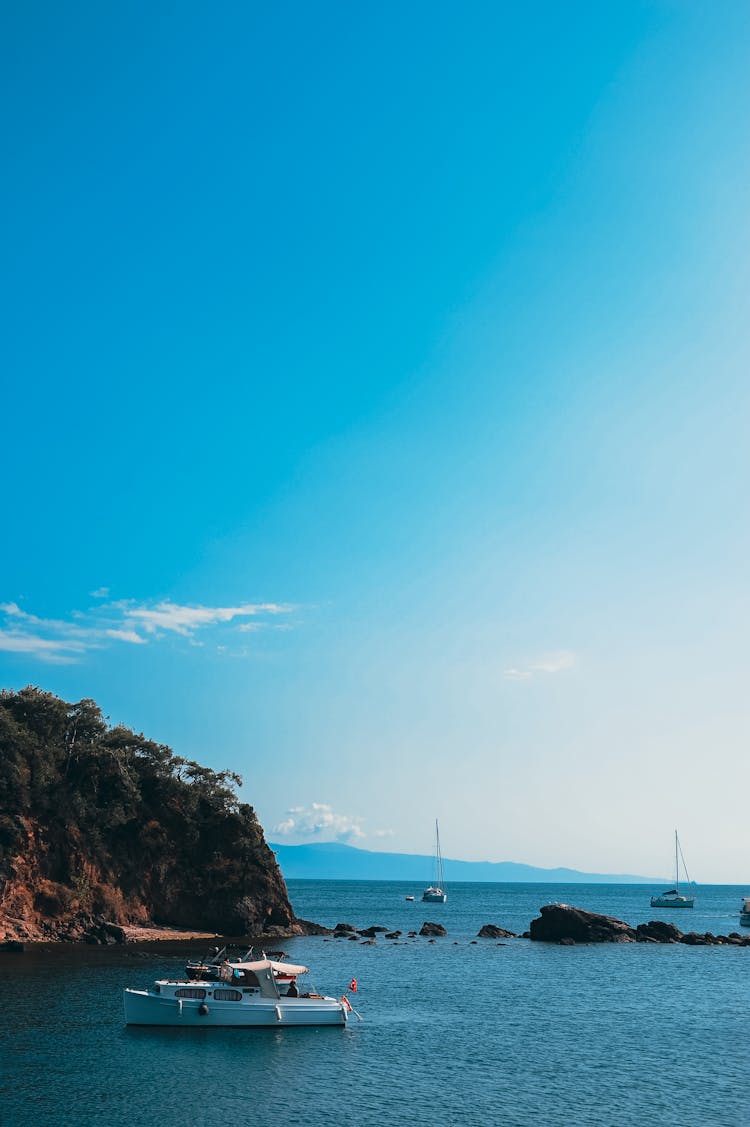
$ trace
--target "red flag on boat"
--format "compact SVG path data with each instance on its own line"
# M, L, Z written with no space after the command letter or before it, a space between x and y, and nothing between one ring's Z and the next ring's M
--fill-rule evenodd
M358 987L356 978L352 978L349 989L356 994Z

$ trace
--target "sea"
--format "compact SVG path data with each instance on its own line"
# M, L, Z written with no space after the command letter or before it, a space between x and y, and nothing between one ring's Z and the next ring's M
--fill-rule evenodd
M379 937L375 944L313 936L282 942L291 959L311 967L309 984L338 997L355 977L359 990L350 996L356 1010L346 1028L200 1029L133 1028L123 1025L122 988L147 986L158 977L179 975L193 949L68 948L0 955L0 1126L5 1127L233 1127L443 1125L663 1127L750 1125L749 1065L750 948L645 944L556 946L521 939L477 940L477 931L488 922L522 933L545 903L564 902L636 923L667 917L685 931L737 932L742 886L699 886L694 910L650 909L651 887L633 885L451 884L446 905L422 904L417 886L385 882L289 881L289 891L298 916L327 925L382 926L405 933L398 942ZM433 942L406 937L426 921L441 922L449 934Z

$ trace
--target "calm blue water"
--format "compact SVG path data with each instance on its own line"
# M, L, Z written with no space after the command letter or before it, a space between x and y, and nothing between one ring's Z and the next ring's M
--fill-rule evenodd
M750 949L636 945L556 947L519 940L470 942L487 921L523 931L542 903L559 899L637 923L660 914L647 906L651 890L635 886L451 885L446 906L405 902L404 895L419 888L378 882L289 882L297 914L324 923L380 924L405 931L430 918L444 923L450 935L430 945L425 938L398 945L380 938L374 948L345 940L303 939L283 943L293 959L307 962L317 988L338 995L354 974L361 985L355 1003L365 1020L342 1030L185 1030L127 1029L122 1022L121 989L179 972L186 956L92 949L0 957L0 1124L12 1127L223 1125L465 1125L733 1125L749 1123L747 1097ZM683 930L736 931L741 887L699 888L697 909L671 915Z

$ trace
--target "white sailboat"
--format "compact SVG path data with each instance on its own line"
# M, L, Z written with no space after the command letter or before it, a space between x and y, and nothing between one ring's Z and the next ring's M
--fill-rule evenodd
M424 890L422 897L422 902L445 903L447 898L443 875L441 849L440 850L439 828L437 818L435 824L436 843L435 860L435 884L430 886Z
M680 846L676 829L675 831L675 879L674 888L656 896L651 897L650 903L651 907L688 908L694 908L695 897L687 897L679 893L679 886L680 858L682 861L682 865L687 883L691 884Z

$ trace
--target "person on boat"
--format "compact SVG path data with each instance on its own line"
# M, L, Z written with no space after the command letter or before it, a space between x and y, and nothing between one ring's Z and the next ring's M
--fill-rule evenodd
M299 995L298 989L295 980L292 980L286 992L286 997L298 997Z

